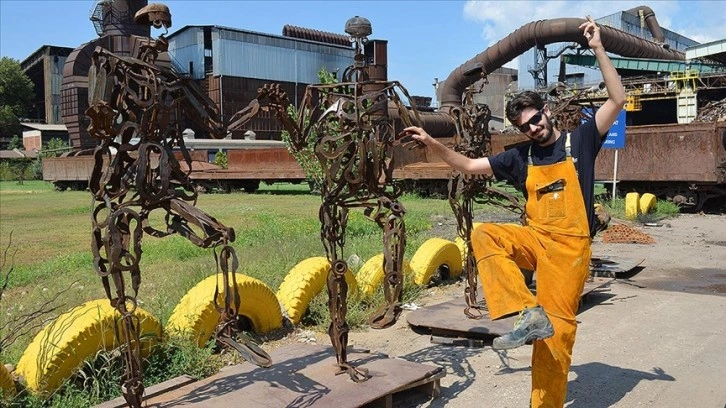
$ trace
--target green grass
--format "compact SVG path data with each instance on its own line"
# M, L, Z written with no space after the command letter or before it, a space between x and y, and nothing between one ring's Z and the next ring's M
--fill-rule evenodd
M7 287L3 295L0 325L49 299L51 295L62 292L57 301L63 311L88 300L106 297L100 278L93 271L90 243L90 194L86 192L56 192L45 182L26 182L22 187L10 182L2 182L0 189L0 248L7 248L12 234L11 253L15 253L3 270L2 279L12 265ZM210 194L200 196L196 206L236 231L236 239L232 244L240 261L239 272L262 280L275 292L289 271L299 262L309 257L326 255L320 239L320 223L318 217L320 197L304 193L306 185L275 185L259 193ZM145 235L142 241L143 254L140 263L142 279L138 297L143 307L163 322L167 320L175 305L188 290L205 277L215 273L216 267L212 250L199 248L180 236L157 238ZM408 243L405 254L408 259L430 235L433 220L436 216L449 215L451 211L447 201L421 199L411 194L401 198L407 210L405 218ZM383 247L383 232L359 210L355 209L349 215L343 259L355 255L364 261L381 252ZM0 352L2 362L16 362L33 336L27 335ZM163 213L157 211L151 218L152 225L163 230ZM126 293L132 293L127 281Z
M640 223L650 223L673 217L679 214L679 207L675 204L671 202L663 200L657 200L655 207L652 211L646 214L638 214L635 220L631 220ZM607 210L611 217L622 220L626 219L625 212L625 198L616 196L614 200L610 197L605 197L601 195L596 200L596 202L601 203Z

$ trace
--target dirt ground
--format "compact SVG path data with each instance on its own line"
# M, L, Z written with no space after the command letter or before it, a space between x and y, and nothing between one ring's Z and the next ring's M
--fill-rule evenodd
M726 356L723 339L726 333L726 215L684 214L649 226L628 224L655 238L656 244L604 244L600 233L593 244L593 255L644 260L640 268L619 277L606 287L587 296L578 317L580 323L570 376L567 406L584 408L613 407L678 407L691 406L721 408L726 407L726 383L723 379ZM412 361L446 367L446 376L441 381L441 396L433 401L416 394L396 403L401 407L527 407L529 399L531 345L506 352L494 352L486 342L483 348L432 344L430 336L415 333L406 321L407 310L398 322L389 329L350 333L350 347L365 349ZM416 307L424 307L463 296L463 282L429 288ZM442 237L455 236L455 221L442 218L437 226ZM299 334L299 340L326 344L330 341L324 333ZM510 215L503 213L492 217L492 221L509 221ZM615 219L611 224L624 222Z

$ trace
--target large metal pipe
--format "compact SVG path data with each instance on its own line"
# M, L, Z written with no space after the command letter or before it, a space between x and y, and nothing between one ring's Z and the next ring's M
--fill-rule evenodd
M625 11L625 12L633 15L640 16L639 12L642 12L644 20L655 42L660 43L665 43L665 37L663 32L655 16L655 12L651 8L647 6L639 6Z
M588 20L573 18L561 18L557 19L535 21L524 25L506 37L452 71L441 87L441 109L448 112L454 107L461 106L462 95L466 87L480 79L480 75L465 75L479 66L484 73L490 73L533 47L552 43L565 42L575 42L583 47L587 47L587 41L579 27ZM613 28L600 25L602 43L607 51L621 56L651 59L684 60L685 54L674 50L664 48L653 42L647 41Z

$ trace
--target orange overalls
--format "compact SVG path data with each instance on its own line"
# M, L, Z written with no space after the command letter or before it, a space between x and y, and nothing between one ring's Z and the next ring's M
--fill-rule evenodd
M472 245L491 319L495 319L541 304L554 327L554 337L541 341L534 341L532 361L532 384L531 407L563 407L566 397L568 376L576 331L576 314L584 284L589 275L589 263L591 255L591 241L588 221L583 198L573 161L569 154L569 133L567 139L567 157L565 161L549 165L533 166L530 157L526 182L528 197L526 204L527 225L505 224L482 224L472 232ZM527 287L521 269L536 270L536 299Z

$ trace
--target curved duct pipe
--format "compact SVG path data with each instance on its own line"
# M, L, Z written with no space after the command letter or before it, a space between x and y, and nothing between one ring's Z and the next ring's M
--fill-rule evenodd
M561 42L575 42L583 47L587 47L587 41L578 27L587 20L576 18L562 18L558 19L534 21L524 25L506 37L452 71L441 87L442 110L449 112L453 107L461 106L461 99L465 88L480 79L479 71L490 73L512 60L532 47ZM601 37L603 45L607 51L621 56L652 59L685 60L684 54L674 50L664 48L655 43L642 39L613 28L601 25Z
M655 12L651 8L647 6L639 6L625 11L626 13L633 14L637 16L641 16L638 13L642 11L645 22L655 42L663 44L665 41L665 37L663 32L655 16Z

